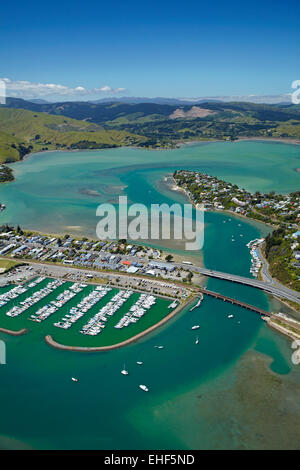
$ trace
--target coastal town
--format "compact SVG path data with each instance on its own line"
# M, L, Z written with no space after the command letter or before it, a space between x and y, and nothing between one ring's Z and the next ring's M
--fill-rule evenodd
M64 315L53 323L55 329L68 330L89 311L94 312L86 324L82 324L80 330L81 335L95 337L105 330L109 318L122 307L123 303L138 293L134 305L130 305L127 312L121 309L123 316L118 317L113 329L122 330L132 324L136 324L155 303L157 298L167 299L171 302L168 308L161 311L162 315L153 328L162 321L166 321L189 301L202 293L234 303L258 311L253 306L207 291L203 284L203 275L214 275L212 271L199 267L188 261L173 261L173 256L153 248L130 243L125 240L111 241L94 241L86 238L78 239L69 235L56 236L24 231L19 227L15 228L5 225L0 228L0 256L3 261L11 263L0 278L0 286L3 293L0 299L0 308L10 302L5 315L11 318L22 316L23 312L29 311L31 321L40 323L57 312L66 304L71 307L64 311ZM277 329L293 339L300 337L298 322L280 313L273 312L257 311L270 326ZM261 274L263 259L260 248L269 241L262 238L250 241L247 245L251 256L250 273L255 279ZM108 300L97 312L92 308L104 298ZM54 347L62 347L50 336L47 341ZM73 297L80 298L76 304L72 304ZM58 291L58 296L51 298L53 291ZM230 281L235 279L231 275L226 275ZM297 236L297 232L292 240L295 245ZM268 273L268 282L273 282ZM16 303L20 295L22 302ZM244 283L247 279L243 278L239 282ZM89 291L84 296L87 286ZM33 308L38 303L39 309ZM97 346L100 351L103 346ZM26 296L28 289L30 296Z
M115 271L130 274L141 274L153 277L158 277L175 281L189 282L194 275L187 269L191 263L186 262L186 268L174 266L171 262L173 255L169 254L164 255L161 250L129 243L125 240L113 241L92 241L85 238L81 239L76 239L68 235L58 237L23 231L20 227L15 228L4 226L0 228L0 256L22 262L31 261L42 263L60 264L71 267L75 266L86 269L95 269L103 271Z
M300 214L300 191L288 194L262 193L258 191L253 194L235 185L205 173L185 170L179 170L174 172L173 176L177 186L184 190L195 206L210 211L226 211L236 215L258 220L268 224L275 230L267 236L263 249L270 266L271 272L277 279L295 289L300 291L300 249L300 232L299 228ZM254 253L256 260L253 271L257 276L261 265L257 257L257 252Z
M173 176L178 186L185 189L193 203L203 205L205 210L225 210L237 214L263 221L276 227L281 223L292 229L297 228L300 220L300 191L288 194L262 193L258 191L253 194L241 188L236 185L222 180L216 177L201 172L184 170L179 170L174 172Z

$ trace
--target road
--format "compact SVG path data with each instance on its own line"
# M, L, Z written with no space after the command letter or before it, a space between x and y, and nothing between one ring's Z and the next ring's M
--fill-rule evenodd
M173 265L183 268L187 269L189 267L193 271L209 277L217 278L237 283L254 287L281 298L283 298L294 302L300 304L300 293L280 284L279 283L267 282L241 276L208 269L200 267L194 266L189 266L185 264L175 264Z
M268 282L264 281L232 274L209 269L193 265L189 265L181 263L177 263L173 262L171 266L190 270L206 276L226 280L244 285L252 286L277 297L289 300L298 304L300 304L300 293L289 288L272 279L269 274L265 278ZM33 262L27 260L25 262L41 269L47 267L49 270L67 273L77 271L78 277L85 276L89 271L92 275L103 277L104 273L100 273L92 268L88 271L84 271L77 268L58 265L43 265L43 263ZM128 279L128 282L134 276L123 273ZM165 283L172 283L172 280L165 279ZM267 266L264 267L267 273ZM110 274L114 274L113 270ZM109 275L109 270L106 275Z
M271 276L269 272L269 265L267 261L263 255L261 251L261 250L260 246L257 250L258 255L262 264L260 273L263 280L267 282L276 285L274 284L278 284Z

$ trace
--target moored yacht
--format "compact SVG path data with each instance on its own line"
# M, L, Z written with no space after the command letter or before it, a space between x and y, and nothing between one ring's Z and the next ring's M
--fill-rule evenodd
M129 374L127 370L125 368L125 363L122 370L121 369L121 374L124 375L128 375Z

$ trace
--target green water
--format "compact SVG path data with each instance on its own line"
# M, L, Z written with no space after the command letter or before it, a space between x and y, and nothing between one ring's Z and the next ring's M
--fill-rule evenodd
M37 329L22 337L1 336L7 343L7 364L0 367L0 397L2 405L0 425L0 447L8 448L25 447L49 449L88 449L245 448L297 447L300 436L300 369L291 363L291 348L288 340L269 330L256 314L211 298L205 298L200 308L190 312L185 310L161 328L128 347L104 353L76 353L55 350L43 342ZM149 204L153 202L187 202L183 196L168 189L162 182L163 177L177 168L194 168L214 174L252 190L288 192L299 188L299 174L293 170L299 166L300 147L272 143L241 142L192 146L173 151L157 152L123 149L91 152L51 153L35 156L15 165L16 182L0 187L0 200L9 207L0 215L3 220L46 231L93 235L96 223L95 208L102 201L114 202L119 194L127 194L131 201ZM194 258L201 257L207 266L249 276L250 258L245 243L268 231L262 224L246 222L228 215L208 213L206 217L205 241L203 251L188 254ZM217 280L208 280L208 287L263 307L268 308L267 296L253 289ZM142 382L150 388L148 395L137 388ZM124 362L130 374L126 377L119 374ZM195 323L202 325L197 332L190 330ZM153 347L158 344L166 346L161 351ZM70 380L73 375L80 379L76 384ZM199 335L199 344L195 345L195 335ZM142 366L137 366L136 361L144 361ZM236 243L230 242L234 232ZM234 314L234 319L228 319L228 314Z
M146 311L145 315L135 323L121 329L115 329L114 327L123 316L128 312L130 308L140 297L140 293L133 293L112 317L108 317L107 323L103 331L97 336L84 335L79 332L86 323L105 305L119 292L119 289L113 289L109 292L76 322L67 330L54 326L54 323L61 321L64 316L69 313L70 309L77 306L79 302L90 293L95 290L95 286L89 285L76 295L68 302L47 318L41 322L32 321L30 317L41 308L57 298L57 296L70 287L74 283L67 282L39 301L17 317L10 317L5 314L15 305L18 305L26 298L32 295L32 293L46 286L50 279L46 279L41 283L0 308L0 326L13 331L17 331L25 328L31 331L42 340L46 335L50 335L58 342L65 345L75 346L94 347L105 346L119 343L135 336L145 330L156 324L172 311L167 308L173 302L163 298L156 298L156 303L151 307L151 311ZM4 288L0 293L4 292Z

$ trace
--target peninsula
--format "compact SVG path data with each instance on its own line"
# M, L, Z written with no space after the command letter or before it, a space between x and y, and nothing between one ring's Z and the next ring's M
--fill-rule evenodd
M287 194L276 194L272 192L265 194L258 191L253 194L233 184L207 174L196 171L180 170L174 172L173 176L177 186L184 190L194 205L203 207L204 210L223 211L261 221L270 225L275 230L267 236L262 250L268 262L271 275L290 288L300 291L300 253L299 249L300 237L299 223L300 217L300 191Z

